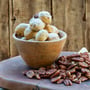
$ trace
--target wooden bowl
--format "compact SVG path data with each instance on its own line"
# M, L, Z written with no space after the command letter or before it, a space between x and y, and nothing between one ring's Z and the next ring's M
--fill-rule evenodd
M60 53L62 50L64 46L67 36L67 34L63 31L59 30L61 31L59 31L62 36L63 37L58 40L54 41L33 41L31 42L26 40L22 40L16 37L14 32L13 37L15 41L17 47L20 55L21 55L23 59L26 63L27 65L33 68L38 68L42 66L46 66L51 64L59 57Z

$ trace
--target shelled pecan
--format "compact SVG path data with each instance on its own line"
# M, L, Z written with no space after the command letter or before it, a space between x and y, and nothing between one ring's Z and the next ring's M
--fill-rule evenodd
M60 74L60 70L58 70L49 78L53 78L59 75Z
M77 78L79 79L81 77L82 73L81 72L77 72L76 75Z
M65 65L59 65L60 70L61 69L64 69L65 71L66 67Z
M72 64L67 68L68 70L71 69L77 65L75 64Z
M84 76L81 76L79 80L82 82L88 80L88 78Z
M67 58L68 59L75 57L80 57L80 54L71 54L73 55L68 55Z
M35 73L35 77L39 80L41 79L40 75L37 73Z
M76 79L76 75L75 74L71 74L73 75L70 75L69 79L72 81L74 81Z
M64 79L61 79L57 81L57 84L59 84L63 83Z
M51 79L52 84L53 83L54 83L60 80L61 76L58 76Z
M68 86L72 86L72 81L68 79L65 79L64 82L65 85Z
M88 66L88 64L84 62L79 62L79 66L84 67L82 68L87 68Z
M90 55L89 57L88 53L84 52L86 53L75 54L66 56L62 56L56 61L55 62L55 63L49 66L45 67L41 67L37 70L28 70L22 73L24 74L24 75L31 79L32 78L40 79L44 78L48 78L51 79L51 82L54 83L60 84L63 83L67 86L71 86L72 84L72 82L79 84L82 82L87 81L85 80L90 80Z
M86 68L81 68L81 72L84 73L88 73L90 70Z
M90 70L89 72L84 75L89 79L90 79Z
M79 84L81 83L81 80L80 80L76 78L77 79L73 79L72 82Z
M78 62L83 62L84 60L84 58L80 57L75 57L70 60Z
M34 71L32 70L30 70L26 72L26 76L29 78L33 78L35 75Z
M51 76L53 74L58 70L56 69L50 69L46 71L46 74Z

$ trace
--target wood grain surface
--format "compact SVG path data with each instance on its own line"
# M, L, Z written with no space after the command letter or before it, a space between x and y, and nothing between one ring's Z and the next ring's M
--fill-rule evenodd
M84 40L83 33L85 31L83 27L83 21L84 23L83 19L85 11L84 7L85 8L83 1L85 0L67 0L65 3L65 31L66 31L68 35L68 39L66 43L66 49L70 50L71 52L71 50L75 51L73 50L77 51L81 49L81 47L85 46L84 45L83 40Z
M14 41L12 37L12 35L17 24L18 25L20 23L28 23L30 18L36 13L42 10L46 10L50 12L51 13L53 17L53 21L52 24L56 25L58 28L64 30L68 35L67 41L65 45L64 50L77 51L79 51L84 45L90 52L90 0L0 0L0 60L1 60L18 55L18 52L14 43Z
M9 50L9 44L10 46L9 37L9 32L10 34L9 29L9 25L8 20L9 22L9 11L8 13L9 9L8 4L8 0L3 0L5 1L1 0L0 1L0 60L6 58L10 57L9 56L10 51Z
M87 11L86 16L86 21L87 19L86 28L87 28L85 34L86 32L86 42L85 42L87 46L87 47L89 50L90 52L90 0L86 0L86 13Z

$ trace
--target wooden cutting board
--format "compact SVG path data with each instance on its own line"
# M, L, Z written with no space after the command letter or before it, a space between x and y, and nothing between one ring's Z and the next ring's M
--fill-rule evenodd
M74 84L74 82L72 86L64 86L64 84L52 84L49 79L35 80L37 79L29 79L22 74L23 71L30 69L25 63L21 57L22 56L16 56L18 57L11 58L4 61L0 62L0 87L6 88L12 90L81 90L79 89L84 90L90 90L90 80L87 81L80 84ZM76 52L62 52L61 55L67 55L75 53Z

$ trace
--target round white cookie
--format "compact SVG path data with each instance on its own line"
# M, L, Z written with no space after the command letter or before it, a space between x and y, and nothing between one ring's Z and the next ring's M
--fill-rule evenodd
M50 33L59 33L59 30L53 25L49 25L49 24L45 26L45 29Z
M24 36L24 31L29 25L30 24L22 23L18 25L17 25L15 29L15 32L17 36L22 37Z
M52 18L51 14L47 11L42 11L38 13L39 18L45 23L48 24L50 24L52 20Z
M30 26L33 31L39 31L39 30L44 28L45 27L45 23L39 18L32 18L29 22Z
M59 40L60 39L58 34L56 33L49 33L48 40L49 41L55 40Z
M26 40L34 38L37 32L31 30L30 26L26 28L24 32L24 37L25 35Z
M43 30L41 30L36 34L35 39L35 40L39 41L43 41L47 40L48 36L48 34L47 30L41 29Z

